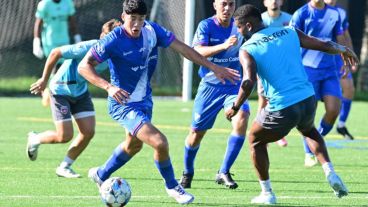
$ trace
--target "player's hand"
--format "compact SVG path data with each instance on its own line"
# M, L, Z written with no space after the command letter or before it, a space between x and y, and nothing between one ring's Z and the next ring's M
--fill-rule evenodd
M238 41L238 39L236 35L233 35L227 39L223 44L224 48L224 50L226 50L232 46L236 45Z
M232 109L234 108L230 108L225 111L225 116L227 119L227 120L231 122L232 121L232 117L234 117L237 113L239 111Z
M359 60L357 56L350 48L346 47L345 46L346 50L346 51L342 53L341 54L342 58L344 62L344 65L357 66L359 64Z
M359 65L352 65L351 68L351 72L355 73L356 72L357 72L359 67L357 66Z
M42 94L45 89L47 85L47 81L44 81L41 77L40 79L35 82L36 83L31 84L30 89L31 94L36 94L34 95L41 94Z
M238 81L240 80L240 75L238 71L230 68L226 68L221 66L215 65L214 66L212 70L213 71L215 76L221 81L221 83L225 84L227 80L234 84Z
M33 53L37 58L41 59L45 56L44 55L41 44L41 39L37 37L33 39Z
M113 98L119 103L123 105L128 101L130 94L126 91L118 87L111 85L107 88L108 95Z

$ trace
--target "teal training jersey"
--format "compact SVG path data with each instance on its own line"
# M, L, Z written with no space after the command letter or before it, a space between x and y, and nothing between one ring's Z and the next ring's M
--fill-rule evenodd
M41 36L43 47L52 48L48 50L50 50L58 46L65 45L70 43L69 35L68 22L69 17L75 14L75 8L72 0L62 0L58 3L56 3L52 0L43 0L38 3L37 10L35 16L43 21L42 33Z
M290 21L292 17L291 15L285 12L281 12L279 16L276 18L270 17L267 11L263 13L262 14L262 19L265 26L274 27L279 27L288 26Z
M269 101L266 109L270 111L277 111L287 107L307 98L315 94L312 84L308 80L308 78L302 63L299 38L294 28L290 27L267 27L252 35L252 37L242 45L241 50L246 50L255 60L257 67L257 74L261 81L264 88L264 95Z
M84 41L77 44L63 46L59 49L61 49L62 56L65 60L61 66L58 71L51 80L49 86L50 90L53 94L60 95L65 95L73 97L76 97L81 95L87 91L87 81L77 72L78 65L83 58L92 46L97 43L97 40L91 40L89 41ZM95 67L96 71L99 73L108 68L107 62L103 62Z

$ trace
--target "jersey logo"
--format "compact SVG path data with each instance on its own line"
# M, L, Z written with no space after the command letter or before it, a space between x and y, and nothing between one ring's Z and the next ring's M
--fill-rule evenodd
M65 114L69 113L67 112L69 111L67 106L61 106L60 108L60 112L65 115Z
M133 53L133 51L129 51L127 52L123 52L123 56L129 55L129 54Z
M194 120L197 121L200 119L201 115L200 114L196 112L194 115Z

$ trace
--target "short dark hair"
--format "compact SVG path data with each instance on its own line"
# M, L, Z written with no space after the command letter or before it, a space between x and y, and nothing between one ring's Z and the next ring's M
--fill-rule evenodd
M237 9L234 14L234 19L238 21L240 25L241 24L245 24L245 19L248 18L254 18L259 21L262 22L262 18L260 10L256 7L250 4L245 4Z
M146 15L147 13L147 7L144 1L142 0L125 0L123 4L123 11L127 14L133 14Z

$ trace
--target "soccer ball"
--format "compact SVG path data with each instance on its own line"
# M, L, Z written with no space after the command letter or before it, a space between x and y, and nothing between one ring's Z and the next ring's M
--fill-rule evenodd
M131 189L127 181L121 178L117 177L112 177L103 182L103 183L100 188L100 192L101 198L104 203L105 204L110 207L121 207L126 205L129 201L131 197Z

